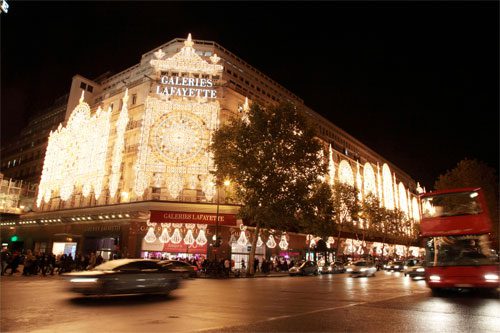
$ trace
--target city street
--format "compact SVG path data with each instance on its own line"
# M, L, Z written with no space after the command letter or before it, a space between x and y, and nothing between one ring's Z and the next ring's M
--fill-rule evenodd
M186 332L200 331L213 332L280 332L330 331L365 332L500 332L500 302L494 295L484 294L478 295L466 292L449 294L439 297L433 297L423 281L413 281L399 273L378 272L374 278L350 278L347 274L299 277L286 276L248 279L190 279L168 297L152 295L148 296L127 296L100 298L84 298L64 291L64 282L60 276L48 277L2 276L1 287L1 332L25 331L36 332Z

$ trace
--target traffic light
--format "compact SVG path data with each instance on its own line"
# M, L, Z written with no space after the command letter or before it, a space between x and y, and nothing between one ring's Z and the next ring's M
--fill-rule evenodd
M11 236L10 240L11 242L15 242L19 240L17 239L19 239L17 235L12 235L14 236Z

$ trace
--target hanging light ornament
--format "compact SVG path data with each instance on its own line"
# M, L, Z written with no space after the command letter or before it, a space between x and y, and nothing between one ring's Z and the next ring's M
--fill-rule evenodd
M246 227L243 227L242 225L240 235L237 241L237 244L241 246L246 246L248 242L245 231Z
M267 247L271 248L275 248L276 247L276 243L274 239L273 235L269 235L268 241L266 243Z
M261 247L263 244L263 242L260 235L259 234L256 246L259 247Z
M203 246L204 245L207 243L207 240L205 231L207 227L207 224L199 224L198 226L199 232L197 237L195 241L196 241L197 245Z
M147 243L151 243L155 242L157 237L156 236L154 232L156 224L157 223L150 223L148 219L147 223L148 227L148 231L144 238L144 239Z
M334 244L334 242L335 242L333 237L331 236L329 237L328 238L327 243L327 247L330 248L332 247L330 246Z
M168 229L171 225L171 223L162 223L161 225L163 229L162 232L161 236L159 238L160 242L163 243L168 243L170 240L170 236L168 230Z
M182 241L182 237L180 233L180 229L182 226L182 224L180 223L173 223L172 226L174 227L174 231L170 239L170 242L174 244L178 244Z
M279 242L279 246L282 250L286 250L288 249L288 245L289 245L286 239L286 235L283 234L281 237L280 244Z
M187 245L192 245L195 241L193 234L193 230L196 224L188 223L184 226L188 229L184 238L184 243Z

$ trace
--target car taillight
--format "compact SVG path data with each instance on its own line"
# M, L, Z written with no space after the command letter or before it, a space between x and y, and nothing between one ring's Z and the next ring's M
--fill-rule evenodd
M194 271L198 271L198 267L194 266Z

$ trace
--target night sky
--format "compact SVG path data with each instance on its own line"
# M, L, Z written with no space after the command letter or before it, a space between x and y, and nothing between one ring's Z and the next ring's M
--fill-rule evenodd
M3 145L26 124L29 117L48 106L58 97L69 91L72 76L78 73L91 79L109 70L116 73L139 62L141 55L174 38L185 38L190 31L195 39L214 40L302 98L306 104L386 158L430 189L438 175L452 168L463 158L476 158L499 170L499 10L497 1L485 2L302 2L241 3L231 2L81 2L29 2L9 1L9 12L1 14L1 135Z

